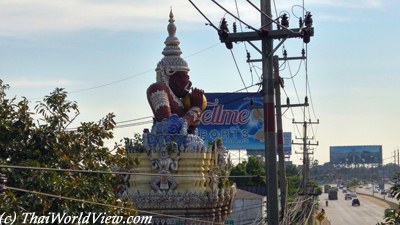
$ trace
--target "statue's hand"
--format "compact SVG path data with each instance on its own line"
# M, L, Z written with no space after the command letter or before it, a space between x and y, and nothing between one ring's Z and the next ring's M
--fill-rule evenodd
M190 100L192 104L192 106L197 107L201 109L202 109L204 99L203 101L203 99L204 91L200 89L194 88L192 88L192 92L190 96Z

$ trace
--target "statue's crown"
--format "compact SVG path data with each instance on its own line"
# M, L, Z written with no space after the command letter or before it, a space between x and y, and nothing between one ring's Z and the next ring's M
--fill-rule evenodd
M164 42L165 46L162 52L164 56L161 60L157 65L156 71L157 75L157 82L162 82L167 83L169 79L169 76L173 74L178 71L189 71L189 68L187 62L179 56L183 53L179 47L180 42L178 38L175 36L176 32L176 28L175 23L174 16L171 9L169 16L169 23L167 29L169 35Z

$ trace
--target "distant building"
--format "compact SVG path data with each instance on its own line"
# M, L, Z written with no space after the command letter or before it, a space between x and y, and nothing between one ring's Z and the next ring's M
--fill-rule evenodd
M235 225L244 224L257 224L261 221L266 221L266 196L256 194L243 190L237 189L236 196L233 205L231 214L226 221L225 224ZM260 223L261 225L265 223Z

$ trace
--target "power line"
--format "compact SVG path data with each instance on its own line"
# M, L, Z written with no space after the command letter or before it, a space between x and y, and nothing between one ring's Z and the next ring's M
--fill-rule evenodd
M288 60L286 60L285 63L285 69L287 64L288 67L288 71L289 69L291 75L289 76L291 77L282 77L282 79L292 79L298 75L300 71L303 60L300 61L299 66L295 74L293 76L293 73L292 73L290 65Z
M153 118L153 116L148 116L144 117L128 120L116 122L117 125L114 127L115 129L120 128L124 128L149 124L153 123L153 120L149 120L135 123L126 124L118 125L118 124L130 122L147 119L149 118ZM229 92L218 97L220 97L225 96L231 93L237 93L241 91L246 90L248 93L247 89L252 87L260 85L260 83L256 83L237 90L232 92ZM67 128L66 131L77 131L78 129L78 127L73 127L75 128ZM239 100L240 99L236 99L235 101Z
M289 107L292 114L292 120L295 120L295 115L292 107ZM298 127L298 124L294 124L296 127L299 134L301 133ZM285 89L283 88L284 93L287 98L288 98L288 95Z
M230 49L231 54L233 59L238 72L242 82L247 92L248 92L248 90L244 81L241 73L236 60L234 54L232 50Z
M92 90L105 87L119 83L145 74L151 72L155 70L153 69L148 69L148 70L141 72L138 73L118 80L112 81L111 82L95 86L77 90L74 90L67 93L72 94L83 92ZM183 58L187 59L188 58L204 52L221 44L222 43L218 43L211 46L193 53ZM35 97L28 100L35 100L43 98L44 97Z
M252 85L254 82L253 77L253 73L252 66L254 66L252 62L249 62L248 64L251 75L252 81ZM238 18L240 18L239 8L238 7L237 0L235 0L235 5ZM249 54L247 47L246 42L243 42L246 52L248 55L249 56L250 56L250 52ZM242 23L239 23L239 25L241 32L243 32ZM259 79L258 73L256 72L258 79Z
M224 8L224 7L214 0L211 0L211 1L227 13L240 22L247 26L247 28L251 29L255 31L257 31L259 30L255 28L245 22L233 14L228 10Z
M201 10L190 0L189 1L200 14L208 21L208 24L205 25L209 25L212 26L215 30L219 31L219 28L218 28L213 24L211 20L209 20Z
M315 118L317 118L314 106L312 99L311 90L308 77L308 59L307 61L308 55L308 46L306 46L306 55L307 55L305 63L305 71L307 79L308 89L308 91L310 99L311 107Z
M143 72L138 73L118 80L103 84L96 86L91 87L77 90L70 91L69 94L73 94L83 92L100 88L108 86L125 81L132 78L137 77L139 76L147 73L153 71L153 69L150 69ZM41 99L43 97L38 97L34 98L28 99L31 100Z
M308 94L310 101L311 107L313 111L314 118L317 119L316 113L315 112L314 105L312 99L311 91L308 74L308 47L306 44L306 49L305 53L306 57L305 62L305 66L306 84L306 97ZM314 128L311 123L311 130L313 134L313 137L317 136L316 135L316 131L314 131ZM311 118L311 116L310 107L308 107L308 112L310 120ZM318 124L316 126L318 129Z
M285 30L290 32L290 33L294 34L295 32L289 29L284 26L283 26L279 23L276 21L281 17L279 17L276 19L274 19L272 18L263 11L260 9L253 3L249 0L245 0L258 11L264 16L270 20L272 22L270 23L275 23L277 25L281 28ZM271 25L269 24L268 24L266 25ZM275 5L275 2L274 3Z
M136 121L145 119L152 118L152 116L145 116L147 117L143 117L135 119L134 119L123 121L116 122L116 124L118 124L123 123Z
M138 126L142 125L149 124L153 123L153 120L148 120L146 121L141 122L126 124L122 125L118 125L114 127L115 129L120 128L125 128L129 127Z
M129 120L120 122L116 122L116 127L115 125L114 129L130 127L143 125L148 124L154 123L153 122L153 120L148 120L140 122L125 124L117 125L121 123L126 123L132 121L136 121L148 118L152 118L152 116L147 116L149 117L144 117L142 118ZM69 132L78 131L79 127L75 127L73 128L68 128L65 130Z
M273 1L274 8L275 12L277 18L278 16L277 8L275 0L273 0Z
M87 173L108 174L115 174L124 175L145 176L160 176L160 174L148 173L135 173L131 172L111 171L87 170L67 169L56 168L42 167L21 166L9 165L0 165L0 168L19 169L33 170L48 171L62 172L83 173ZM214 178L214 176L203 175L190 175L176 174L172 174L173 176L178 177L199 177ZM228 175L230 176L219 176L217 177L224 178L240 178L247 177L249 178L258 177L258 175L240 175L234 176Z

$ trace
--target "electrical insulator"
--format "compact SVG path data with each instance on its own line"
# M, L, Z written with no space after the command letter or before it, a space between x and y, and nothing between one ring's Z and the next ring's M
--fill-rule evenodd
M305 58L305 49L303 48L301 52L303 58L304 56Z
M288 96L286 100L288 107L290 104L290 100Z
M312 17L311 12L307 12L304 20L304 23L306 27L312 27L313 23L313 21Z
M237 33L237 27L236 22L233 22L233 33Z
M313 23L313 21L312 17L311 12L307 12L305 16L304 22L305 28L303 30L303 42L307 44L310 42L311 32L312 27Z
M232 42L228 42L224 40L228 37L228 35L229 31L227 23L225 19L226 18L222 18L219 29L218 33L220 37L220 40L223 41L228 49L232 49L233 47L233 46Z
M289 27L289 23L288 18L286 13L284 13L281 18L281 26L284 27L288 28Z
M301 16L299 19L299 28L302 28L303 26L303 20Z
M309 103L308 102L308 97L306 95L305 100L305 104Z
M247 59L247 61L250 61L251 56L249 52L247 51L246 55Z
M287 50L284 50L283 54L284 58L287 58Z
M229 32L226 19L224 18L223 17L220 23L220 27L219 28L224 31Z

